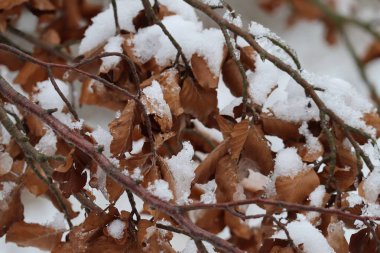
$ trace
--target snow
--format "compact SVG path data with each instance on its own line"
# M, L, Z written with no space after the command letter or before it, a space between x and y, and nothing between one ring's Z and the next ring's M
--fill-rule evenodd
M44 80L46 81L38 82L37 85L38 93L34 94L34 99L38 101L40 106L45 109L52 109L56 108L59 112L60 111L64 108L65 104L61 98L55 90L50 80ZM65 97L68 97L69 93L69 87L66 83L61 80L57 79L55 79L57 85Z
M159 3L165 5L168 9L168 10L177 14L181 16L185 19L191 21L198 21L198 18L196 13L193 7L183 1L173 0L159 0Z
M309 197L310 201L310 205L312 206L321 207L323 203L323 198L326 192L325 186L323 185L319 185L312 193L311 192Z
M92 24L88 27L80 44L79 49L79 54L83 54L96 48L106 41L111 37L115 35L116 31L113 9L112 9L111 3L108 8L93 18L92 19ZM117 0L116 2L117 6L118 20L121 29L130 32L136 32L133 22L133 18L144 8L140 0ZM162 0L158 1L168 7L168 10L181 15L185 19L193 21L197 20L195 11L186 4L181 1L173 0Z
M310 201L310 206L321 207L322 207L323 201L324 195L325 197L326 190L324 185L319 185L314 191L310 193L309 197ZM316 218L319 217L319 213L317 212L308 212L306 216L309 221L311 221Z
M201 22L188 21L181 16L176 15L165 17L162 22L181 47L183 52L189 60L193 54L197 54L205 59L211 71L215 76L219 76L220 68L223 57L224 38L220 30L212 28L208 29L203 29ZM134 46L134 54L144 63L154 57L159 66L168 66L176 60L177 51L168 38L156 24L139 30L135 36L130 41Z
M197 131L206 136L218 142L222 142L223 141L223 137L222 133L218 130L214 128L209 128L203 125L204 124L197 119L192 119L191 121L194 125Z
M53 228L57 230L61 231L66 229L65 220L65 215L63 213L57 212L57 214L56 212L50 221L49 219L46 223L46 226Z
M257 215L266 214L266 210L262 208L255 204L250 204L247 209L245 214L246 216ZM248 219L247 222L249 227L252 228L256 228L260 227L263 219L263 216L262 218L252 219Z
M131 176L132 179L136 181L142 181L143 179L143 175L141 174L141 170L138 166L138 168L136 168L133 170L133 174Z
M98 145L102 145L104 149L104 153L107 157L111 157L110 146L111 143L113 138L110 132L107 130L98 125L96 129L91 134L92 137L94 138Z
M181 253L191 253L198 252L197 246L196 245L194 241L195 240L189 239L187 242L185 247L184 250L181 251ZM208 253L216 253L213 247L210 243L202 241Z
M146 97L146 99L143 98L142 101L146 107L147 110L149 114L155 114L161 118L168 117L171 119L171 114L169 105L166 102L163 95L162 89L159 83L155 80L153 80L151 85L143 89L142 92Z
M67 126L72 129L80 129L83 124L83 119L77 122L73 122L70 114L62 112L66 105L62 99L59 95L55 90L53 85L50 80L45 80L37 83L37 88L38 92L33 95L33 99L37 101L42 108L47 109L57 109L57 111L52 114L55 117L60 121ZM70 92L68 84L61 80L55 79L57 85L63 94L66 98L70 96Z
M215 180L216 179L214 179L204 184L196 184L197 188L198 187L205 192L201 195L200 201L203 203L208 204L216 203L216 198L215 193L217 186Z
M0 194L0 210L4 210L8 208L8 205L6 200L9 196L13 190L17 185L13 182L7 181L6 182L2 182L0 183L1 187Z
M111 52L118 53L123 53L122 44L124 40L124 38L119 35L110 38L107 43L104 47L104 52L111 53ZM122 59L118 56L110 56L106 57L102 57L102 64L100 68L100 72L106 73L111 69L115 67L121 60Z
M0 176L4 175L11 171L11 170L13 163L13 159L9 154L8 152L0 152Z
M372 127L366 125L364 121L362 120L363 114L374 112L375 108L367 98L359 94L357 90L349 83L341 79L322 75L318 75L310 73L304 70L302 73L303 77L314 86L324 90L325 91L316 91L316 92L326 105L330 109L347 124L355 128L360 129L370 134L374 135L375 131Z
M117 220L113 220L107 227L107 231L110 236L118 240L122 239L124 234L124 230L126 226L125 222L119 219L115 219Z
M307 147L309 151L313 153L322 150L322 146L318 139L319 138L314 137L308 128L308 126L307 122L303 122L300 128L299 129L299 133L305 137Z
M115 35L116 31L113 9L112 9L111 3L108 8L104 11L100 13L92 19L92 23L85 32L84 37L81 42L79 48L79 54L83 54L94 49L106 41L111 37ZM119 24L121 29L131 32L135 32L135 28L133 24L133 19L143 7L141 1L137 0L116 0L117 7L118 17Z
M230 23L235 24L233 25L240 27L241 29L243 25L242 20L240 14L235 13L228 10L227 9L223 16L223 18L229 22ZM235 15L236 17L233 16Z
M303 250L306 253L318 253L322 252L327 253L333 253L335 252L328 243L326 239L321 232L306 220L300 221L294 221L286 225L286 227L289 232L291 238L294 242L296 246L302 244ZM286 239L285 233L283 231L279 231L272 237L275 238Z
M348 192L348 195L346 199L348 202L350 207L354 207L356 205L362 204L363 202L363 200L361 196L356 192Z
M363 185L363 189L365 194L366 201L367 200L372 203L375 203L377 200L380 193L380 167L375 167L375 168L364 181Z
M276 136L265 135L265 139L270 142L270 148L272 152L276 152L276 153L285 148L285 147L284 143L282 139Z
M277 117L284 120L294 122L300 122L314 120L319 120L319 110L311 98L307 97L302 87L298 84L286 73L280 70L269 61L262 61L260 56L256 56L256 72L247 71L247 76L250 84L249 93L253 101L259 105L263 106L263 112L272 113ZM313 74L304 70L301 73L304 78L314 86L324 91L317 90L316 92L329 109L330 109L347 124L355 128L361 129L370 134L374 134L374 129L366 125L362 118L364 114L373 112L374 108L368 99L360 95L351 84L338 78L334 78L327 76Z
M183 148L178 154L171 157L170 159L165 159L173 176L175 183L175 192L177 204L183 204L188 202L188 196L190 195L190 191L191 183L195 176L194 170L195 172L196 165L192 159L194 155L194 151L193 147L190 142L183 142Z
M292 147L291 148L287 148L282 150L278 152L275 159L274 174L276 177L281 176L288 176L293 177L295 176L305 168L300 156L297 153L297 149Z
M51 128L47 128L46 131L45 135L43 136L35 146L36 150L43 154L44 154L48 156L53 156L57 151L57 145L56 147L57 141L57 137L54 132Z
M164 201L169 201L173 199L173 194L171 190L169 188L169 184L165 180L160 179L156 180L155 179L154 183L149 185L147 190L157 197Z
M220 114L229 116L234 117L233 109L237 106L239 106L242 102L242 97L238 98L236 98L234 99L222 109ZM219 94L218 93L218 98L220 98ZM220 87L217 88L220 89ZM220 80L222 80L221 78ZM219 101L218 102L219 104Z
M253 36L257 38L265 36L270 36L272 33L269 29L265 27L261 24L258 23L252 20L249 26L249 31Z
M202 2L208 5L213 6L220 6L221 4L221 0L202 0Z

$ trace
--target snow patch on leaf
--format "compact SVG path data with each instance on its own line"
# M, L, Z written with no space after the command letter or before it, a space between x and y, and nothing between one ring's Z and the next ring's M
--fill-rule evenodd
M177 155L173 156L169 159L165 159L173 176L175 183L175 190L177 202L179 204L183 204L188 202L188 198L190 194L191 183L195 176L194 170L195 172L196 165L192 159L194 155L194 151L193 147L190 142L183 142L183 148Z
M119 219L115 219L117 220L113 220L107 227L107 231L110 236L118 240L122 239L124 235L124 230L126 226L125 222Z
M148 191L152 193L154 195L162 200L167 201L169 201L173 199L173 194L171 190L169 188L169 184L165 180L159 179L157 180L155 180L154 183L149 185L148 187Z
M57 137L52 129L48 128L46 131L46 134L43 136L42 137L36 145L35 147L39 152L48 156L53 156L57 151L57 145L56 147L57 141Z
M176 15L165 17L162 22L181 47L183 52L189 60L193 54L197 54L205 59L211 71L215 76L219 76L220 68L223 58L224 38L220 30L212 28L203 30L202 23L186 20L181 16ZM134 46L134 53L144 63L153 58L154 57L159 66L167 66L174 62L177 55L177 51L165 34L164 34L159 26L155 25L139 30L131 41Z
M322 252L329 253L333 253L335 252L328 243L326 239L319 230L306 220L300 221L294 221L286 225L286 227L289 232L291 239L294 241L295 245L302 245L304 253L318 253ZM286 234L282 231L276 233L273 237L274 238L286 239Z
M205 184L196 184L197 188L198 187L205 192L201 195L200 201L203 203L208 204L216 203L216 198L215 193L217 186L214 178L213 180L212 180Z
M124 38L119 35L110 38L107 43L104 47L104 52L111 53L122 53L123 51L122 47L121 46L124 40ZM102 57L102 64L100 68L100 72L106 73L107 72L111 69L115 67L121 60L122 59L118 56L110 56L106 57Z
M276 157L275 160L275 167L274 174L276 177L279 176L288 176L293 177L295 176L305 168L301 158L297 153L297 149L292 147L293 148L287 148L282 150L278 152Z

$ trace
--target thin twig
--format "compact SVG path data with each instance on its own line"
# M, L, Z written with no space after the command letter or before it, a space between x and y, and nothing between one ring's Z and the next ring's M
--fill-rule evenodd
M116 35L120 34L120 27L118 18L117 5L116 0L111 0L113 11L114 16L115 24Z

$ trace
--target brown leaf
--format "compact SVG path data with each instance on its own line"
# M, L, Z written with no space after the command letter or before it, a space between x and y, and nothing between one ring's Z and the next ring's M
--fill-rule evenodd
M220 115L217 115L215 118L218 124L219 128L223 135L223 138L226 139L231 136L231 132L233 131L234 126L234 122L233 122L227 118Z
M39 196L47 192L48 190L48 185L37 176L36 175L30 167L29 166L23 178L23 182L26 187L30 192L36 196ZM35 168L38 170L44 175L42 171L38 168Z
M30 223L26 223L22 221L13 224L8 231L6 237L6 241L15 243L21 247L36 247L42 250L46 250L48 251L54 249L55 246L58 245L61 239L63 231L50 227L46 227L39 224Z
M231 159L236 160L236 162L239 158L242 150L245 145L249 131L249 121L247 120L242 120L242 121L235 125L232 132L231 131L230 147Z
M124 154L127 150L129 153L132 149L132 137L134 126L136 114L136 104L133 100L129 100L123 111L121 113L120 117L116 118L108 124L110 132L113 137L110 147L110 151L114 156L118 156Z
M248 69L254 72L255 70L255 56L256 54L254 50L251 46L246 46L241 48L240 49L240 60L243 65L246 68L244 69Z
M376 137L379 138L380 136L380 118L378 114L376 113L366 113L368 114L364 114L363 120L364 120L366 124L371 126L375 128L376 130Z
M73 167L68 171L64 173L62 173L55 171L53 174L53 179L58 181L59 183L59 187L62 191L66 197L67 197L74 193L77 193L85 186L87 178L87 173Z
M373 41L368 47L362 58L362 61L365 65L366 64L380 57L380 41Z
M92 241L95 237L100 236L100 233L106 225L107 224L114 219L118 212L117 209L111 206L108 213L104 212L100 213L91 212L88 216L83 223L73 228L68 235L71 246L74 252L87 252L87 249L92 246Z
M174 249L171 246L167 239L165 239L158 230L153 222L146 220L141 220L138 224L137 241L139 247L141 247L140 252L163 253L175 253Z
M239 70L238 66L232 58L229 58L223 65L222 69L223 79L224 82L229 89L232 95L236 96L237 97L241 97L243 93L243 79Z
M215 175L215 180L217 185L216 196L217 202L225 202L239 200L240 198L239 192L243 192L243 188L239 185L239 181L237 173L238 167L235 161L232 159L230 155L225 155L218 163ZM224 219L225 223L229 226L233 233L241 237L246 239L250 238L251 234L250 229L241 219L235 216L228 212L225 212Z
M6 16L4 15L0 15L0 33L4 33L5 32L7 27L7 23Z
M24 208L20 198L20 187L16 186L0 203L0 226L1 228L0 233L0 237L1 237L6 233L8 229L13 223L18 221L23 220L24 216L23 217L24 209ZM10 182L3 182L1 183L0 184L0 191L4 189L1 189L4 187L4 183L12 183Z
M310 194L320 183L319 179L316 173L313 169L309 169L301 172L294 177L285 177L281 176L276 178L275 184L277 195L277 199L284 201L295 203L302 203Z
M201 87L190 78L188 76L184 81L180 94L181 103L183 108L185 112L197 118L202 122L206 122L209 116L214 113L218 111L217 106L217 93L215 89L205 89Z
M164 72L160 75L159 82L161 86L165 100L169 106L171 111L174 116L178 116L182 114L184 110L181 105L180 96L180 92L181 90L178 84L179 80L179 76L177 71L173 69L169 69L169 70Z
M206 210L202 210L197 216L196 222L195 224L201 228L212 233L216 234L222 231L225 226L224 215L224 211L219 209L208 209Z
M202 88L209 89L213 89L217 88L219 79L219 77L215 77L214 73L211 71L206 60L202 57L196 54L193 54L191 58L191 64L193 72L194 75L199 84Z
M260 127L256 125L252 125L249 130L246 142L245 141L244 147L243 156L257 163L259 169L262 174L267 175L272 171L274 167L274 163L272 153L268 144Z
M32 7L41 11L50 11L55 10L55 6L48 0L31 0L31 5Z
M215 176L215 180L217 185L217 192L216 197L218 202L225 202L229 201L236 200L235 194L237 191L238 183L239 185L237 172L238 168L237 163L232 160L230 155L226 155L220 159L217 165Z
M62 164L56 168L55 167L55 171L62 172L60 173L65 173L73 166L74 158L73 160L73 155L75 151L75 149L71 149L69 153L66 157L66 160L64 164Z
M298 140L302 137L300 134L298 130L300 126L299 124L294 124L296 123L289 122L270 116L263 114L260 115L260 116L262 120L264 132L268 135L272 135L277 136L285 140Z
M0 10L6 10L10 9L14 7L22 4L29 1L30 0L1 0L0 3Z
M195 176L193 182L192 181L193 184L198 183L207 183L210 177L215 174L215 171L218 163L221 158L226 154L229 147L229 139L228 139L226 140L225 140L216 147L202 162L195 170Z
M349 246L345 238L344 233L343 227L343 223L337 222L335 223L330 223L327 230L328 232L327 240L330 245L335 251L337 253L348 253L349 251Z

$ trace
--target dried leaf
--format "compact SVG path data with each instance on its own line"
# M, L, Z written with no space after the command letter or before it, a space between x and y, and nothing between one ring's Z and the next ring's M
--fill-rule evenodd
M48 0L31 0L31 6L36 9L42 11L50 11L55 10L55 6Z
M193 72L194 75L199 84L202 88L209 89L213 89L217 88L218 84L219 78L214 75L210 69L206 60L202 57L196 54L193 54L191 58L191 64Z
M294 177L285 177L281 176L276 178L275 184L277 195L277 199L289 202L296 203L302 203L310 194L320 183L319 179L316 173L313 169L309 169L301 172Z
M6 241L15 243L21 247L34 247L38 248L42 250L46 250L48 251L54 249L60 242L63 232L63 231L50 227L43 226L39 224L30 223L26 223L22 221L13 224L8 231L6 237Z
M300 126L299 124L294 124L296 123L289 122L270 116L263 114L260 115L260 116L262 120L264 132L268 135L272 135L277 136L285 140L298 140L302 137L300 134L298 130Z
M271 150L268 144L260 127L256 125L252 125L249 130L248 134L247 139L244 146L243 156L257 163L259 169L262 174L267 175L272 171L274 167L274 163Z
M230 57L223 65L222 69L223 79L224 82L234 96L239 97L241 97L243 93L243 79L240 72L238 67L234 60Z
M24 219L24 208L20 198L20 190L21 188L16 186L7 196L4 196L0 203L0 226L1 228L0 233L0 237L1 237L6 233L8 229L13 223ZM4 182L0 184L0 191L4 189L1 188L4 187ZM11 182L6 182L9 183Z
M180 94L181 104L184 109L185 113L191 114L193 116L197 118L202 122L206 122L209 116L214 113L218 111L217 106L217 94L216 90L212 89L204 89L201 87L190 78L185 78Z
M240 49L240 60L243 65L246 68L244 69L248 69L254 72L255 70L255 58L256 54L254 50L251 46L246 46L241 48Z
M109 125L110 132L113 138L110 147L111 152L114 156L118 156L124 154L127 150L129 153L132 149L132 137L136 115L136 104L133 100L129 100L127 104L119 117L110 122Z
M210 177L215 174L215 172L217 165L219 161L227 152L229 145L229 139L225 140L216 147L202 162L195 170L195 177L192 183L192 184L197 183L207 183Z
M337 223L330 223L327 230L328 230L327 240L330 245L335 251L337 253L348 253L349 251L349 246L346 240L344 235L345 233L343 229L343 223L339 222L335 222Z
M181 90L178 84L179 80L179 76L177 71L173 69L169 69L171 70L166 71L160 75L159 83L161 84L161 87L163 91L164 98L167 103L168 104L173 115L178 117L180 115L184 112L184 110L181 105L180 96L180 92Z
M30 0L1 0L0 3L0 10L8 10L14 7L22 4L29 1Z
M368 47L362 58L362 61L365 65L366 64L380 57L380 41L373 41Z
M245 145L249 131L249 121L247 120L243 120L234 126L232 133L231 131L230 147L231 159L236 160L236 161L239 159L241 151Z

